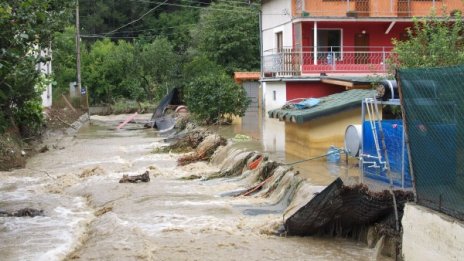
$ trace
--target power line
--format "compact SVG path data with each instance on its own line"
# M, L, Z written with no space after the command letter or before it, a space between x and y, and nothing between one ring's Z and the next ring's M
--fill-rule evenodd
M243 2L245 1L239 1L230 0L226 1L220 1L221 3L230 4L228 3L238 4L242 4L248 6L252 5L257 6L259 6L259 4L255 3L250 3L250 4ZM192 0L183 0L186 1L193 3L206 4L210 5L211 4L216 2L204 2ZM244 6L242 7L244 8L246 7ZM239 6L241 7L243 6Z
M171 6L184 7L202 9L213 10L220 11L237 13L237 12L241 13L246 12L251 13L255 13L255 11L250 9L246 9L241 7L236 6L238 7L230 9L212 8L211 6L203 7L198 6L181 4L165 3L165 5ZM146 3L159 3L161 2L146 0L133 0L131 1Z
M230 5L228 6L233 8L231 9L214 8L210 6L203 7L191 5L177 4L170 3L166 3L165 5L181 7L194 8L199 9L220 11L232 13L249 13L253 14L258 13L258 10L239 6L234 6ZM289 15L288 10L277 13L263 13L260 15L269 16L273 15L280 16L287 16ZM149 0L130 0L134 2L149 3L159 3L161 2Z
M156 6L148 11L138 18L118 28L106 33L102 33L106 35L108 34L111 34L117 31L134 23L140 20L147 15L161 6L165 4L168 0L163 1L165 2L160 3Z

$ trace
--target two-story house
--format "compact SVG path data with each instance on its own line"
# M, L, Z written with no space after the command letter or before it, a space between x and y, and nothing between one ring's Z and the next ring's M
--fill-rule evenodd
M384 76L388 71L387 60L390 56L393 38L400 40L407 38L406 28L413 26L413 17L426 17L434 10L438 16L447 15L456 10L464 10L464 3L460 0L262 0L262 67L261 76L264 105L266 111L280 107L287 101L298 98L321 97L353 88L370 88L371 75Z

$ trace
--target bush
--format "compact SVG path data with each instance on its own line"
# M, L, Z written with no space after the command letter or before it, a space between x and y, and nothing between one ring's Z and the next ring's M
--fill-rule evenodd
M235 83L229 76L224 73L218 74L212 74L200 76L187 85L185 91L185 101L191 112L200 120L210 123L216 122L226 116L243 116L250 102L246 95L246 91L240 86Z
M42 133L44 126L44 120L42 112L42 106L40 98L39 99L35 99L25 102L22 106L16 107L13 111L13 116L21 134L21 136L26 138L40 135Z
M405 41L394 40L393 43L395 47L392 56L389 61L392 69L405 68L425 68L456 65L464 63L464 41L463 37L464 28L464 24L460 13L458 12L452 17L448 16L442 17L438 17L432 13L431 17L422 19L414 19L414 26L407 31L409 39Z

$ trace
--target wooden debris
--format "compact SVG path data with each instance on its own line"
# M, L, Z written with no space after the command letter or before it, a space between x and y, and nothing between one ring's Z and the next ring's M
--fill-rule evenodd
M104 207L100 209L99 209L95 212L95 216L97 216L98 217L103 215L113 210L114 209L110 206L111 207Z
M269 180L274 177L271 175L266 179L258 184L248 189L244 192L236 196L249 196L255 192L261 190L265 183L269 181Z
M351 186L345 186L342 180L338 178L331 184L322 191L316 195L305 205L284 221L286 231L288 235L298 235L302 236L320 234L340 236L347 236L360 228L368 226L379 222L385 219L388 215L394 211L391 193L386 190L379 192L369 191L368 187L362 184ZM398 190L394 192L398 206L398 211L402 211L405 203L414 199L411 192Z
M119 183L133 183L146 182L150 182L149 171L146 171L146 172L140 175L130 176L126 174L124 174L122 179L120 179Z
M125 121L118 125L116 129L118 129L118 130L125 126L126 125L135 118L138 114L136 111L135 113L129 116Z
M62 96L65 102L70 109L74 112L76 112L76 110L66 97L63 93Z
M49 149L48 145L44 145L43 147L39 149L39 152L42 153L47 152Z
M218 135L213 134L208 136L196 147L195 151L182 157L178 159L178 165L183 166L195 162L205 160L209 160L215 151L220 145L226 145L226 140Z
M76 127L70 124L63 120L58 116L55 117L58 119L58 120L66 125L71 128L76 129Z
M1 211L0 209L0 216L3 217L28 217L43 216L44 212L43 210L39 210L31 208L24 208L13 212Z

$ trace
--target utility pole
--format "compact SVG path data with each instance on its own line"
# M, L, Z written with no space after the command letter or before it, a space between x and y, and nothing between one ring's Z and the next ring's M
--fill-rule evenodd
M76 0L76 21L75 19L76 25L75 24L76 30L76 63L77 83L77 89L80 94L81 90L81 66L80 47L80 32L79 13L79 0Z
M76 69L77 87L78 93L82 95L81 72L81 63L80 42L80 36L79 5L79 0L76 0L76 52ZM86 88L86 104L89 121L90 123L90 109L89 102L88 91Z

